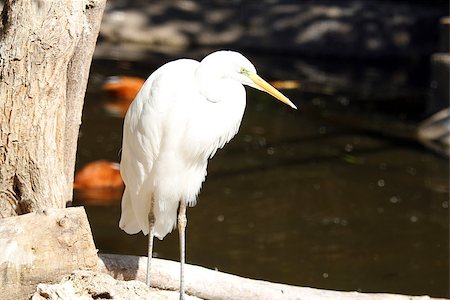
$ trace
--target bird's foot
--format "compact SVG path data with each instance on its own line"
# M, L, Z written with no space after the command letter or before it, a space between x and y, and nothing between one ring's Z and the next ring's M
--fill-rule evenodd
M180 298L178 299L182 300L185 300L184 293L180 293Z

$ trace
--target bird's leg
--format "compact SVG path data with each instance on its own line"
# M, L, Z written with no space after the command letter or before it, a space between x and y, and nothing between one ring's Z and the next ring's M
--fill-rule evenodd
M147 268L146 279L146 283L149 288L150 286L150 277L151 263L153 246L154 234L154 225L155 221L153 211L153 207L152 207L151 208L148 217L149 224L149 228L148 253ZM151 206L153 206L153 199L151 205Z
M186 213L186 200L182 199L180 202L179 210L178 215L178 229L179 233L180 255L180 300L184 300L184 275L185 253L185 230L187 222Z

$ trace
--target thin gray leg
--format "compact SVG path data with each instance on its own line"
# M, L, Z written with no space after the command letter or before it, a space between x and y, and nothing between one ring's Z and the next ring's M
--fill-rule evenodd
M149 235L148 246L148 257L147 264L146 283L149 288L150 286L150 277L151 263L153 246L154 234L154 224L155 222L153 213L153 209L152 207L148 217L149 221L149 232L148 237Z
M180 300L184 300L184 291L185 293L184 284L184 276L185 254L185 230L187 222L186 213L186 201L181 199L180 203L178 215L178 228L179 234L180 256Z

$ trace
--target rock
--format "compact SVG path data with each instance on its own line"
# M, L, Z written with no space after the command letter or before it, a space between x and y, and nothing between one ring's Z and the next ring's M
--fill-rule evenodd
M103 299L125 299L135 300L142 299L163 300L178 299L180 294L176 291L165 291L149 288L142 282L133 280L127 281L117 280L106 274L95 271L85 270L78 270L63 278L59 284L44 284L42 283L37 286L37 290L31 299L36 300L80 300ZM194 300L199 298L186 295L186 299Z

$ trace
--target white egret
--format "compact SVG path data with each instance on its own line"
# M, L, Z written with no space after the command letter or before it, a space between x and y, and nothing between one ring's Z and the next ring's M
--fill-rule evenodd
M207 56L200 62L189 59L181 59L167 63L150 75L129 108L124 121L122 153L120 167L120 171L126 186L122 200L122 209L119 227L131 235L142 231L144 235L149 234L147 275L147 285L150 285L150 268L154 235L161 240L178 225L180 249L180 300L184 297L185 228L186 224L186 207L195 205L197 196L206 176L208 159L233 138L238 131L246 104L246 95L244 85L265 91L279 100L296 109L295 105L285 96L257 75L255 68L249 60L239 53L231 51L217 51Z

